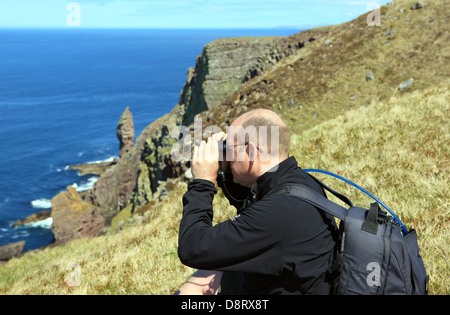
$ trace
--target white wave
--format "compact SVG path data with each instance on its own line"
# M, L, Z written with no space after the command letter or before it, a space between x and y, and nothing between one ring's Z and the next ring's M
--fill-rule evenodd
M58 167L57 172L60 172L69 170L70 166L68 165L66 165L63 169L59 168Z
M87 191L88 190L92 189L94 185L97 181L100 178L98 177L90 177L87 181L86 183L79 185L76 183L75 183L71 186L73 187L79 192Z
M51 226L53 222L53 218L51 217L48 218L40 221L24 224L18 227L19 228L39 228L50 229Z
M48 209L52 207L51 201L49 199L41 198L42 199L38 199L31 201L31 204L33 208L46 209Z
M116 159L118 159L120 158L116 156L112 156L108 158L107 158L104 160L88 161L90 162L82 163L83 164L99 164L103 163L112 162ZM63 169L59 168L58 167L57 172L67 171L70 170L71 165L66 165ZM85 176L83 175L78 175L81 176Z
M117 156L114 156L110 157L104 160L100 160L88 162L85 164L98 164L103 163L112 162L115 160L113 159L118 159L118 157Z

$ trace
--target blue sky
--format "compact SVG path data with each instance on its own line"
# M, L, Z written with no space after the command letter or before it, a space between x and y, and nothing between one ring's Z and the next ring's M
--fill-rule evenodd
M210 0L205 1L199 0L81 0L77 1L65 0L0 0L0 28L69 28L68 15L71 21L76 21L80 24L71 27L90 28L261 28L284 27L299 27L337 24L351 20L366 12L370 11L374 4L384 5L389 1L373 0L366 1L360 0ZM76 4L68 9L68 4L72 2Z

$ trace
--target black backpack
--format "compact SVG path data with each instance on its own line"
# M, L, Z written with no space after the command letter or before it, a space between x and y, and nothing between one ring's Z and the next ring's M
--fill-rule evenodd
M408 230L392 211L374 196L350 181L335 174L319 170L303 170L307 172L320 172L336 177L349 183L368 194L378 202L372 203L369 210L357 207L345 196L335 191L310 174L308 174L325 189L337 197L350 207L347 209L330 200L308 187L301 185L291 185L273 193L276 194L289 194L309 203L341 220L334 256L334 262L330 270L333 284L331 294L344 295L389 295L393 294L412 295L421 295L428 294L428 279L417 240L416 230ZM381 210L379 204L383 206L390 214Z

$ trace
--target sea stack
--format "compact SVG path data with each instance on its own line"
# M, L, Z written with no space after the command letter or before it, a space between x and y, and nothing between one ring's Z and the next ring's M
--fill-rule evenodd
M118 139L120 143L120 151L119 156L121 157L125 154L131 150L134 144L134 139L135 135L134 128L133 117L131 112L128 106L120 117L119 122L117 126L116 133Z

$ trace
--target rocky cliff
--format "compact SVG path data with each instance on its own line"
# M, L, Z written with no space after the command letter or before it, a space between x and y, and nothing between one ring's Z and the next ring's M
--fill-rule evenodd
M188 161L175 161L170 154L174 144L178 139L171 134L179 126L191 127L196 115L207 110L215 108L236 91L246 82L260 74L314 39L305 34L299 37L239 38L219 39L207 45L197 59L195 67L188 69L186 82L180 94L179 102L170 113L150 124L134 142L134 130L131 111L127 108L119 119L117 128L120 150L120 158L107 165L102 165L97 168L93 165L83 165L74 167L83 174L94 172L101 175L94 187L86 194L82 206L91 205L96 215L100 213L107 227L121 211L126 209L123 213L132 213L139 208L164 195L166 181L171 178L183 179L190 166ZM77 223L63 221L61 213L68 214L80 208L80 199L68 187L68 191L56 197L53 212L55 238L58 243L81 236L76 230L80 229L79 222L80 216L76 216ZM102 229L89 229L93 234L101 233ZM76 226L74 231L63 226L68 224ZM65 233L59 233L60 229Z
M206 45L202 53L197 59L196 66L189 69L186 82L181 94L178 106L182 121L182 125L188 126L193 123L195 115L204 111L215 108L236 91L247 81L259 75L267 69L274 66L277 62L293 53L315 39L305 32L302 36L284 37L238 38L220 39Z
M180 125L191 127L194 117L198 114L206 110L215 108L250 79L257 76L314 39L306 33L298 37L245 38L231 39L220 39L206 45L201 55L197 57L196 66L188 70L186 82L180 94L179 102L170 113L150 124L137 139L135 145L122 154L120 160L103 174L88 195L86 201L104 210L107 224L111 221L116 214L131 204L134 210L154 199L159 198L164 188L165 181L170 178L184 178L186 171L190 168L189 161L175 161L170 154L174 143L179 139L172 137L172 132ZM125 112L120 120L119 126L123 125L124 117L132 115Z
M194 117L202 116L204 125L216 125L224 129L241 113L256 107L268 108L280 114L289 125L294 133L300 133L305 129L344 112L349 109L367 105L374 100L384 100L396 93L406 93L438 84L448 79L450 57L448 49L449 35L443 3L428 3L413 9L409 1L397 1L382 7L380 11L381 26L368 26L366 14L348 23L305 31L289 37L220 39L206 45L201 55L197 58L195 67L189 69L178 103L170 113L150 124L136 140L135 144L123 152L119 161L106 170L86 197L84 201L96 207L105 219L106 226L122 211L130 214L142 209L151 210L151 203L164 196L169 178L183 180L189 177L189 161L176 161L171 154L174 143L179 139L176 131L178 126L187 126L192 133Z
M51 228L55 238L56 244L60 244L70 240L87 237L91 237L99 235L103 231L105 220L103 210L83 200L73 186L69 186L66 191L59 194L52 199L52 213L53 223Z

